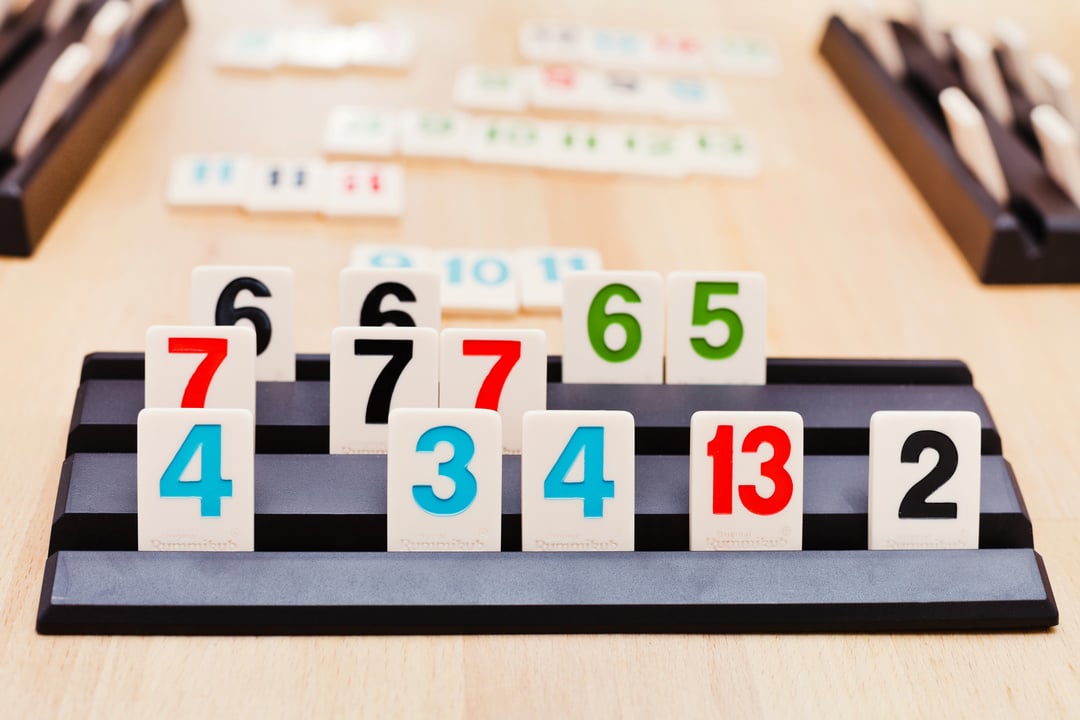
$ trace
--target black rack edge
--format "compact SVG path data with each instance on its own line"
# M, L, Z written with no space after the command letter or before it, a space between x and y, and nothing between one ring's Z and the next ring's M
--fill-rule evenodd
M152 77L187 28L188 22L182 0L164 0L151 8L140 24L125 56L112 58L105 72L94 78L30 154L12 166L0 179L0 246L1 255L29 256L49 228Z
M915 632L943 631L1046 630L1060 622L1042 558L1034 550L917 551L762 553L445 553L411 553L406 565L399 554L373 554L205 553L58 552L47 559L36 629L40 634L302 635L319 634L700 633ZM724 582L701 582L703 576L723 578Z
M1042 217L1039 223L1049 234L1037 248L1026 234L1021 220L1009 210L1000 207L967 169L953 147L947 132L926 114L910 88L891 79L855 33L837 16L830 17L818 50L962 252L982 282L990 284L1051 283L1080 282L1080 234L1068 229L1072 223ZM1044 191L1055 192L1052 183L1046 183Z

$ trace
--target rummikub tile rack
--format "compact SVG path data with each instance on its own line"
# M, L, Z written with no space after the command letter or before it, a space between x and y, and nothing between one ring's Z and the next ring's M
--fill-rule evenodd
M878 133L984 284L1080 283L1080 210L1052 180L1043 164L1029 118L1033 104L1015 85L1008 88L1017 123L1007 128L985 112L985 120L1007 181L1010 199L1006 205L999 204L963 164L952 142L937 98L941 91L954 86L969 92L954 62L939 61L912 27L896 21L892 24L908 70L901 81L893 80L859 36L839 16L830 18L820 45L820 53Z
M765 386L563 385L560 358L548 359L549 409L619 409L633 411L637 427L635 552L521 552L520 458L504 456L502 553L386 553L386 461L382 455L328 455L327 356L299 355L296 382L257 383L255 552L136 552L135 423L143 398L142 354L100 353L86 357L60 482L39 611L38 631L51 634L352 634L595 632L784 632L1034 630L1057 625L1057 609L1042 560L1033 548L1032 527L1012 470L1001 454L1000 436L965 364L957 362L771 359ZM690 552L688 526L688 425L693 410L714 408L798 410L806 426L804 551ZM867 445L870 414L885 410L973 410L982 424L980 540L978 550L867 550Z

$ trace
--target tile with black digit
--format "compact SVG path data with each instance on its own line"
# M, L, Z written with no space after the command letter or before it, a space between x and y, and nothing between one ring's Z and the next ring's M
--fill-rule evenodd
M439 406L446 408L479 408L497 411L502 419L503 448L510 452L521 451L522 417L525 412L545 409L547 392L547 345L545 333L540 330L520 329L488 330L455 328L444 330L441 335L440 384Z
M162 551L254 551L254 426L252 414L244 409L206 409L148 408L139 413L137 424L137 511L138 549Z
M255 389L256 333L250 326L151 326L146 333L145 348L145 408L237 408L255 412Z
M331 333L329 425L330 454L387 452L389 415L395 408L434 408L438 406L438 332L432 328L404 327L338 327Z
M699 384L764 384L766 380L766 282L763 274L755 272L672 272L667 279L667 305L665 382L670 383Z
M905 549L978 549L981 481L981 421L976 413L964 411L877 411L870 419L870 449L868 524L868 547L872 550Z
M196 325L248 325L255 329L256 340L255 380L279 381L295 381L296 353L295 273L290 267L270 266L199 266L192 271L192 323Z
M690 483L690 550L802 550L803 521L803 420L798 413L783 411L756 412L700 411L691 416Z
M521 515L523 551L632 551L634 547L635 461L634 442L634 418L630 413L619 411L535 411L525 414L522 459Z
M393 269L351 267L341 270L339 277L340 300L339 307L339 325L418 327L441 328L441 283L439 275L435 271L410 268Z
M387 551L446 552L501 550L502 458L501 421L497 412L481 409L396 409L390 413L387 464Z
M294 160L288 159L266 159L253 161L244 206L250 212L285 213L315 213L323 211L326 164L319 158Z
M656 76L644 74L633 70L615 70L601 71L599 90L596 97L596 106L601 112L634 115L655 115L662 114L664 107L664 79Z
M568 274L563 281L564 298L562 316L563 338L563 381L567 383L635 383L658 384L663 382L664 312L663 278L656 272L602 271L598 272L576 272Z

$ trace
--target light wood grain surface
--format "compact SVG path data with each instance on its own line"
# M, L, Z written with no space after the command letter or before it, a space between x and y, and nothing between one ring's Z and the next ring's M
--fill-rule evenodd
M1080 711L1078 666L1080 459L1080 287L988 288L982 286L815 52L829 7L819 2L607 2L575 0L340 3L190 0L193 28L110 144L32 260L0 259L0 448L0 716L68 715L159 717L343 715L470 717L737 716L1063 716ZM49 528L81 358L93 350L138 350L149 324L187 322L189 268L200 263L285 263L297 269L300 351L325 353L336 316L336 278L354 242L379 240L436 246L513 247L520 244L587 245L601 249L608 267L659 270L714 268L762 270L769 278L769 351L772 356L959 358L969 363L998 425L1025 497L1060 609L1060 628L1035 634L291 638L39 637L34 628ZM329 222L311 218L254 218L238 212L170 212L161 199L171 157L192 150L287 155L317 154L324 118L334 104L449 105L454 69L466 62L515 62L518 23L535 16L652 29L763 31L780 43L786 68L778 79L725 81L740 123L759 133L764 172L755 180L612 178L408 160L408 213L399 221ZM402 21L419 31L420 56L410 72L226 74L212 68L212 53L226 30L253 21L277 27L303 20L348 22L372 18ZM1068 0L945 3L938 15L988 30L995 16L1008 14L1028 26L1036 46L1057 53L1080 74L1080 5ZM562 347L558 323L550 316L525 316L497 322L547 329L553 353Z

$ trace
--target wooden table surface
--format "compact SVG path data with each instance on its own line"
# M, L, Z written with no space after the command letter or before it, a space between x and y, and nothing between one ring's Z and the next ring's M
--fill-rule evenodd
M982 286L891 157L815 52L828 10L827 3L504 1L340 3L329 7L307 0L249 3L189 0L192 29L119 131L32 260L0 259L0 400L0 498L0 715L256 716L347 714L507 717L786 715L1063 715L1080 707L1078 622L1080 611L1080 390L1075 363L1080 354L1080 287L987 288ZM768 339L770 356L958 358L969 363L1003 437L1005 455L1015 468L1059 605L1062 625L1050 632L1024 634L739 636L358 637L326 638L40 637L34 631L48 533L81 358L93 350L140 350L147 325L187 322L190 267L204 263L287 264L297 269L300 352L325 352L336 316L337 276L353 243L384 240L423 245L510 248L520 244L594 245L611 268L669 270L704 268L761 270L769 281ZM171 157L185 151L226 151L284 155L318 154L323 121L334 104L449 105L454 71L464 62L517 63L516 32L522 20L535 17L694 31L755 30L776 38L786 67L777 79L726 79L738 123L758 132L764 171L756 180L615 178L408 160L407 214L399 221L327 221L311 218L256 218L237 212L171 212L161 199ZM249 22L279 26L305 20L349 22L374 18L403 21L417 29L421 55L410 72L227 74L212 68L212 55L224 31ZM997 15L1009 14L1027 26L1037 47L1057 53L1080 74L1080 5L1068 0L970 2L940 7L940 17L988 30ZM562 349L557 317L523 316L498 322L547 329L552 352Z

